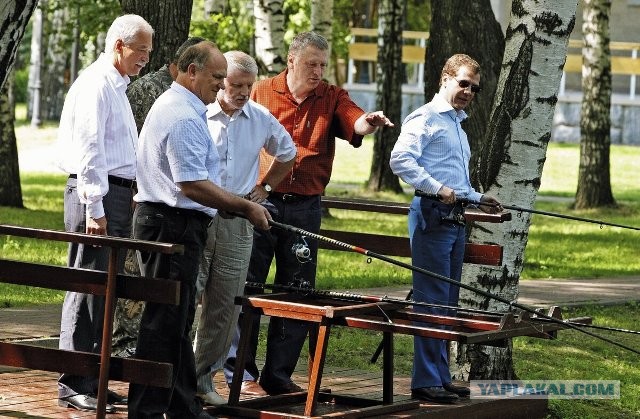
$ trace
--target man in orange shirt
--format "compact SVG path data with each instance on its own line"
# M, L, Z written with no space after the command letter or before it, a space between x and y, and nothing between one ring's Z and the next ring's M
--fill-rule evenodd
M328 44L325 38L313 32L305 32L296 36L289 48L286 70L274 77L255 83L251 98L269 109L291 135L298 151L295 164L289 175L274 189L267 183L260 183L269 197L263 204L271 213L273 220L317 233L321 223L321 197L330 178L335 150L335 137L343 138L356 148L361 145L363 136L372 133L380 126L394 126L381 111L366 113L353 102L345 90L322 81L328 58ZM298 279L315 286L318 242L309 241L310 263L302 263L291 250L297 243L297 235L277 229L270 231L255 231L247 282L265 283L272 259L276 258L275 284L288 285ZM259 384L271 395L303 391L290 378L296 364L309 328L309 323L272 317L269 327L266 361ZM258 370L255 364L258 324L254 323L251 352L248 357L242 390L243 394L265 394L257 383ZM230 351L225 370L227 381L231 381L237 343L237 338ZM272 161L264 154L261 159L261 180Z

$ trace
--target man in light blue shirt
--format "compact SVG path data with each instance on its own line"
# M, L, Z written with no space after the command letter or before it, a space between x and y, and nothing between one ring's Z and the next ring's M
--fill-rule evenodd
M219 157L206 125L206 105L214 101L218 90L222 89L227 66L225 58L215 45L207 40L186 49L178 61L178 75L171 88L160 96L150 110L140 135L138 147L138 194L133 198L138 203L134 215L134 238L139 239L182 244L185 253L168 255L140 252L138 256L142 275L180 281L180 304L176 306L167 304L147 303L143 312L136 349L136 358L158 362L167 362L174 365L170 389L138 384L130 384L128 418L208 418L195 396L196 390L195 364L190 335L195 313L195 285L199 263L206 240L208 226L217 209L244 215L255 226L261 229L269 229L269 214L262 206L227 192L219 186L218 165Z
M487 203L495 206L479 206L483 211L495 213L502 209L495 198L476 192L469 181L469 169L470 149L466 135L460 124L467 116L464 110L480 90L480 67L476 61L464 54L456 54L447 60L441 74L439 91L432 100L409 115L404 121L400 135L391 154L390 165L395 174L416 189L438 196L439 200L416 196L410 205L409 226L413 265L458 281L461 277L465 245L465 233L464 222L450 217L458 197ZM412 397L425 400L446 403L454 402L460 396L469 396L469 388L453 385L449 370L447 346L444 340L415 336L414 341L414 364L412 376ZM413 298L418 301L454 307L458 304L459 287L424 274L413 272ZM414 307L416 311L442 315L450 314L447 309Z

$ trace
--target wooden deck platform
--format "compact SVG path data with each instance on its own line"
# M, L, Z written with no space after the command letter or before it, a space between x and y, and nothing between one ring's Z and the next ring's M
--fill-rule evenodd
M34 370L23 370L4 368L0 375L0 417L25 418L90 418L96 416L90 412L82 412L57 406L57 373ZM419 408L378 416L390 418L540 418L545 416L547 405L545 400L478 400L462 399L453 405L441 405L430 403L421 403ZM329 388L332 394L346 395L370 398L374 400L382 400L382 373L370 372L326 366L322 384L323 389ZM409 377L396 377L394 381L395 394L393 399L397 402L410 402ZM315 417L333 415L346 411L347 407L329 402L319 403ZM300 415L304 408L304 398L300 403L287 406L286 411L280 407L275 411L282 412L283 417ZM122 394L127 394L128 383L111 381L109 388ZM222 374L217 374L216 379L216 388L222 396L228 396L228 388L222 381ZM293 379L303 386L306 378L306 370L297 370ZM108 414L106 418L125 418L127 414L125 407L120 407L117 414ZM215 409L208 409L210 413L221 418L234 418L234 417L217 413ZM353 413L347 417L361 417L360 414Z

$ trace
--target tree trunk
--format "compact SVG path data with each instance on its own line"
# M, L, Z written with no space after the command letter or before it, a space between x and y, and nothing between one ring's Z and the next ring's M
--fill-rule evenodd
M398 178L391 170L389 164L390 155L394 145L400 133L401 125L400 121L402 105L402 37L404 10L406 6L406 0L381 0L379 4L378 35L378 47L376 85L377 92L376 99L376 109L383 109L387 117L395 123L395 127L380 127L375 134L371 171L368 183L368 188L375 191L388 190L399 193L402 191Z
M68 46L70 42L70 37L66 25L69 20L70 14L68 8L62 8L54 11L50 27L45 57L45 64L47 71L43 73L42 82L42 89L41 93L42 101L40 113L43 119L50 120L59 121L64 103L65 91L65 75L67 72L70 53Z
M581 133L580 164L576 197L574 207L580 209L608 206L615 206L615 201L611 189L609 156L611 140L610 136L611 76L609 21L611 6L611 0L583 0L583 32L582 98L580 127Z
M16 139L14 127L15 118L15 114L14 110L15 106L11 93L12 81L8 81L0 91L0 206L7 206L19 208L23 208L23 205L20 182L18 157Z
M500 66L504 50L504 39L500 25L496 20L489 0L470 1L466 0L432 0L432 20L429 39L426 51L425 68L425 100L429 101L438 90L441 71L447 59L457 53L464 53L475 59L481 66L481 80L482 90L465 110L470 116L461 124L467 135L472 153L479 149L485 134L486 122L489 117L500 70Z
M502 202L532 209L539 187L548 143L551 136L551 127L570 34L575 24L575 12L577 4L575 0L513 0L511 20L507 30L505 50L497 91L485 139L476 168L479 190L495 196ZM503 224L485 224L471 228L470 239L476 243L491 243L503 246L503 266L465 265L463 272L463 282L511 300L517 299L519 278L522 270L531 214L524 213ZM506 348L496 348L477 345L453 345L455 352L452 358L456 361L452 368L455 377L465 379L514 379L511 345ZM510 308L503 304L462 289L459 300L462 306L505 312Z
M46 0L41 0L38 7L34 11L33 16L30 58L28 85L27 114L27 119L31 119L31 127L39 127L41 123L41 106L42 102L41 98L42 78L42 64L43 54L42 49L44 25L44 18L47 2Z
M336 83L336 76L335 78L336 68L332 64L337 61L333 59L332 52L332 32L333 10L333 0L311 0L311 30L321 35L327 39L329 43L328 58L329 56L329 64L324 74L325 79L332 83Z
M10 77L18 46L23 36L27 25L36 5L36 0L4 0L0 6L0 18L2 30L0 34L0 205L23 208L20 182L17 149L14 125L15 118L13 101L9 93L9 86L5 86L9 77Z
M141 16L148 21L154 30L153 43L153 52L150 57L150 61L143 69L140 76L150 72L156 71L164 65L170 62L174 52L188 37L193 0L163 0L162 8L158 6L158 2L154 0L121 0L123 13L133 13Z
M255 58L262 70L266 75L271 76L278 74L286 68L287 56L284 45L284 36L285 30L284 23L283 0L254 0L255 32Z
M27 25L37 3L37 0L4 0L0 6L0 20L2 23L2 31L0 31L0 89L4 85L12 68L15 59L15 55Z

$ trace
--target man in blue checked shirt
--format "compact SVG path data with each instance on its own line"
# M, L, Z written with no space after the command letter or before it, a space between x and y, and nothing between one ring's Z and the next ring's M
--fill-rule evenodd
M410 114L403 123L400 135L391 154L390 165L394 173L416 189L435 195L440 198L415 197L411 204L409 214L409 233L411 244L413 265L460 282L465 248L465 228L463 219L450 216L454 210L457 197L488 203L496 206L479 206L483 211L494 213L502 210L498 201L494 198L475 191L470 182L469 169L470 149L466 135L460 124L467 116L464 110L480 90L480 67L476 61L464 54L456 54L448 59L443 68L440 79L440 90L431 101ZM449 370L447 346L444 340L415 336L414 341L414 362L411 387L413 398L450 404L460 397L469 395L469 388L453 385ZM413 298L418 301L455 307L458 303L459 287L424 274L413 272ZM441 315L453 314L446 309L415 307L415 311Z

